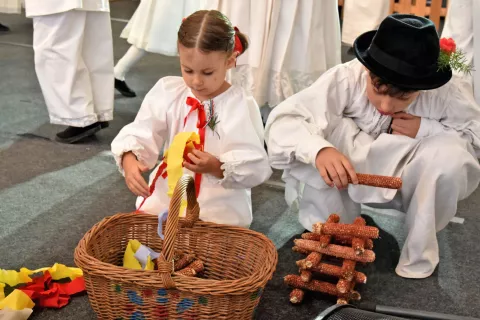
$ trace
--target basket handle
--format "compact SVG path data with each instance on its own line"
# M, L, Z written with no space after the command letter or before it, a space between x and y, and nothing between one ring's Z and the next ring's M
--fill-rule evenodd
M188 175L184 175L179 180L174 190L169 208L165 231L165 239L163 244L162 253L158 259L157 266L161 277L166 289L170 289L175 288L175 284L171 276L174 272L174 265L173 261L175 242L178 231L179 217L183 197L186 193L187 201L187 205L185 223L185 227L192 227L195 222L199 219L199 206L197 201L194 181L192 177Z

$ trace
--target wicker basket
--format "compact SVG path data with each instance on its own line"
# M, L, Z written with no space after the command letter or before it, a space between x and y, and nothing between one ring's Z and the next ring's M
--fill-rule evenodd
M83 270L87 291L92 307L100 319L252 319L267 281L271 279L276 267L278 258L276 248L266 236L248 229L199 221L199 208L195 195L195 186L191 177L183 177L177 185L171 200L165 231L165 241L161 240L157 233L158 220L157 216L137 213L119 214L104 219L87 232L75 250L75 263ZM133 270L121 267L124 253L127 244L132 238L162 254L158 260L158 271ZM174 249L184 252L193 252L205 265L204 277L200 278L183 276L175 273L172 265ZM178 218L182 198L186 192L188 202L186 219Z

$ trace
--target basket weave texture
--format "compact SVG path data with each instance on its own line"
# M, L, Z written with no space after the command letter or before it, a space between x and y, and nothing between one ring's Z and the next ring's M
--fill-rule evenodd
M158 216L138 213L118 214L104 219L91 228L83 237L76 248L74 256L76 265L83 270L86 287L91 304L99 319L136 319L252 319L266 283L272 278L278 259L276 248L272 242L263 234L243 228L199 221L199 208L195 195L195 187L192 177L185 176L180 179L173 194L164 231L166 240L162 241L157 232ZM135 239L156 251L162 253L157 262L158 270L150 271L129 269L121 267L126 246L130 239ZM194 253L198 259L203 261L205 268L202 278L179 275L173 271L173 260L174 252ZM185 194L188 202L186 219L179 219L179 213L182 199Z

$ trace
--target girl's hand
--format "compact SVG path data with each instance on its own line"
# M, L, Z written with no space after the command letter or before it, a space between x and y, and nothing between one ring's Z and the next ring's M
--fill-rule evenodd
M395 134L407 136L411 138L415 138L419 130L421 122L421 117L415 116L404 112L400 112L393 115L393 120L391 128L392 128L392 133Z
M150 195L148 185L145 180L141 174L144 172L148 171L148 168L140 162L132 152L127 152L129 153L125 153L122 159L122 166L124 170L125 174L125 180L127 185L131 192L138 196L141 196L145 198Z
M224 178L223 177L223 171L221 168L222 163L214 156L206 152L200 151L194 148L191 153L188 154L188 158L192 161L193 164L191 164L186 161L185 160L183 164L185 168L196 173L205 173L210 174L220 179Z
M318 152L315 163L317 169L327 185L331 187L336 186L340 190L348 187L348 178L350 175L353 184L358 184L358 179L355 171L349 160L341 153L336 149L332 147L327 147Z

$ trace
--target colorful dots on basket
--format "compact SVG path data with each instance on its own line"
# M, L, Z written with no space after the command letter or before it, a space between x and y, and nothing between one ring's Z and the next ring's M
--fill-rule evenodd
M144 320L146 319L144 315L141 311L137 311L135 312L130 316L130 320Z
M177 313L182 313L188 310L194 305L194 301L190 299L184 298L177 304Z
M167 297L167 291L164 289L159 289L157 292L157 294L160 296L157 298L157 302L161 304L165 304L168 303L169 299Z
M122 290L121 286L117 284L118 285L113 285L114 289L115 292L120 293Z
M163 304L164 304L168 303L169 299L164 297L158 297L157 300L158 303Z
M207 305L208 303L208 299L205 297L201 296L200 298L199 296L198 303L202 305Z
M169 314L168 307L163 305L159 305L161 306L157 306L155 310L153 315L153 319L169 319Z
M258 290L253 293L252 294L250 298L252 299L250 300L254 300L260 297L263 291L262 288L259 288Z
M147 289L143 291L143 297L144 297L148 298L153 296L153 291L149 289Z
M142 297L139 296L136 291L129 290L127 293L127 295L130 301L135 304L139 305L143 305L143 301Z
M132 304L126 304L124 307L124 312L127 314L129 314L133 312L137 309L137 306Z

